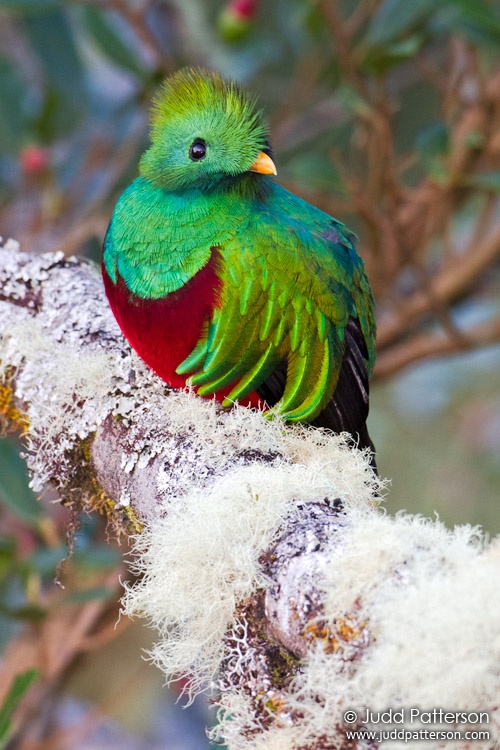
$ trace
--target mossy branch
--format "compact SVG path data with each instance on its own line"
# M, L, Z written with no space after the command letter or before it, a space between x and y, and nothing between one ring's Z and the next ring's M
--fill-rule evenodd
M10 242L0 252L0 405L4 422L23 429L33 485L38 492L51 482L66 503L106 512L117 531L135 535L135 566L141 575L122 598L126 613L145 616L160 633L152 657L170 678L189 673L194 692L215 682L220 690L218 736L231 748L302 750L371 746L367 739L347 740L346 731L361 726L365 710L414 707L490 712L491 739L500 728L498 646L500 642L499 545L487 544L476 529L447 530L440 524L406 516L388 518L376 507L381 488L367 459L342 437L298 426L291 428L240 406L225 412L213 402L170 390L142 364L123 339L107 306L98 272L87 263L57 254L27 255ZM345 710L356 710L359 720L346 726Z

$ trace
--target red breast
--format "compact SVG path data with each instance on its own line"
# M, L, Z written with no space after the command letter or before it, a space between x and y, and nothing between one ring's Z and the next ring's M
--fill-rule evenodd
M210 320L214 307L218 304L222 281L217 273L218 256L214 251L208 263L183 286L163 298L147 300L136 296L127 288L123 279L119 276L114 284L102 263L102 271L105 289L111 308L124 335L135 351L162 379L174 388L183 388L186 384L186 377L176 374L176 368L193 350L201 335L204 324ZM255 393L240 402L244 405L256 407L263 400ZM221 402L231 389L230 385L214 395Z

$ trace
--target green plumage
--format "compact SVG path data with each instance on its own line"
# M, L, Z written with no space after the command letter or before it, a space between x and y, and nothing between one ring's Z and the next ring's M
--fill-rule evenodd
M244 399L262 386L285 361L286 383L276 408L291 421L313 421L333 398L346 353L346 330L350 319L363 340L354 354L354 361L362 357L363 377L371 374L374 358L375 327L372 296L362 261L355 250L353 234L341 223L277 185L271 177L249 171L260 152L267 149L267 131L253 100L214 74L188 70L169 80L159 96L153 112L152 145L141 160L141 176L127 188L117 204L105 243L104 268L114 285L120 277L133 296L145 301L158 300L179 291L217 254L220 284L211 314L204 322L193 349L176 367L176 374L188 378L200 395L210 395L231 387L223 403ZM200 162L191 161L189 148L196 139L203 139L208 153ZM171 332L165 331L165 347Z

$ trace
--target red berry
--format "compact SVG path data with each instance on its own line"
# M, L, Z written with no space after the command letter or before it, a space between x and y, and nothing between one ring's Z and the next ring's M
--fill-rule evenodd
M243 39L250 31L253 25L253 21L257 8L257 0L231 0L220 14L218 20L218 28L224 40L228 42L236 42Z
M254 16L256 12L257 4L257 0L230 0L230 1L227 7L228 11L233 13L233 14L242 18L248 19Z
M28 175L37 175L47 170L50 161L48 151L37 145L28 145L21 150L20 157L20 162L23 172Z

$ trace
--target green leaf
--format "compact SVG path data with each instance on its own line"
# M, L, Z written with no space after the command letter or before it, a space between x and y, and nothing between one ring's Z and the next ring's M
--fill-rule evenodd
M360 117L371 117L372 113L371 105L352 87L342 83L336 90L336 98L340 105L346 110Z
M136 54L133 48L128 45L115 30L109 21L110 15L98 8L90 6L83 8L83 17L85 26L100 50L103 54L120 67L125 69L139 78L143 79L147 77L147 72L142 65L138 62Z
M28 474L25 462L21 459L17 445L11 438L5 438L0 440L0 500L17 518L35 528L44 513L34 494L30 488Z
M372 45L386 44L395 40L402 35L413 29L441 4L442 0L385 0L374 14L368 31L367 40Z
M470 0L454 0L454 2L448 5L447 10L450 14L449 25L456 30L460 31L471 40L477 43L487 43L496 45L500 45L500 16L498 12L498 6L486 4L483 0L475 0L471 3Z
M121 561L122 557L119 551L108 545L98 545L94 544L87 549L81 550L76 550L73 556L73 562L87 572L99 571L112 569Z
M61 10L52 11L29 16L23 18L23 25L28 36L32 47L52 87L64 98L66 105L80 108L82 103L86 98L83 70L71 27L66 12Z
M428 126L417 135L415 142L415 148L420 157L423 166L425 170L432 178L441 183L446 181L447 175L446 160L449 150L449 132L446 126L443 122L435 122Z
M39 674L38 670L34 669L29 669L15 677L13 684L8 693L0 709L0 748L4 748L8 740L12 730L12 716L19 703L33 682L38 678Z
M39 108L37 115L34 119L33 124L33 129L36 134L37 143L50 143L52 139L57 133L59 129L61 102L61 98L53 88L49 88L44 92L44 96Z
M493 171L487 173L477 174L468 176L463 180L463 184L468 187L478 188L477 189L495 192L500 192L500 171Z
M11 10L16 10L24 12L38 11L49 11L54 8L60 6L64 0L0 0L0 9L4 8Z
M59 565L68 555L68 549L66 545L58 545L58 546L47 548L38 548L26 561L29 569L35 572L43 579L53 578Z
M407 59L414 57L420 49L425 41L423 35L419 34L415 34L402 41L392 43L388 45L377 45L370 48L366 54L361 64L368 72L383 73Z
M0 557L5 557L11 559L15 559L16 549L17 549L16 540L11 536L0 536Z
M0 536L0 585L9 577L12 575L12 570L16 563L17 546L16 541L12 536Z
M447 154L449 150L449 133L445 123L439 121L433 123L420 132L417 137L415 143L416 148L419 153L426 158L432 158L436 156L441 156Z
M26 124L26 119L23 115L22 106L23 92L26 87L16 67L6 59L0 58L0 87L1 95L0 118L0 148L3 153L18 154Z
M0 614L15 620L34 623L39 622L45 618L47 613L43 608L35 605L28 605L16 607L11 607L4 604L0 604Z
M292 175L294 180L300 184L318 191L327 190L340 194L345 194L345 188L340 174L333 163L319 154L312 152L298 154L289 161L287 169Z

